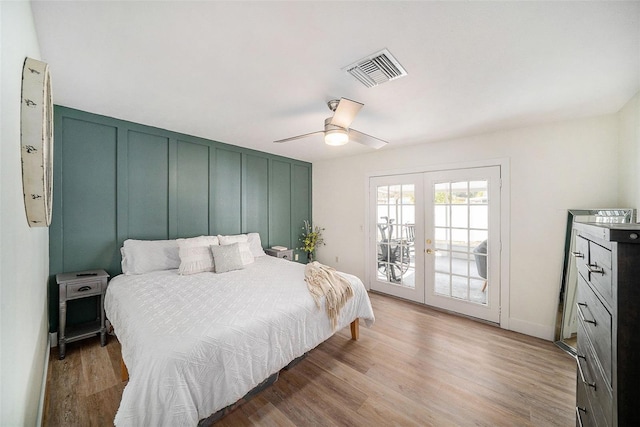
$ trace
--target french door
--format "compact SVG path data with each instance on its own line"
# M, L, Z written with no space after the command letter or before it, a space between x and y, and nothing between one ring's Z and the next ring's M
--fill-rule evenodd
M500 321L500 167L495 166L378 177L371 177L370 182L370 248L369 253L371 270L369 275L371 289L474 317L495 322Z

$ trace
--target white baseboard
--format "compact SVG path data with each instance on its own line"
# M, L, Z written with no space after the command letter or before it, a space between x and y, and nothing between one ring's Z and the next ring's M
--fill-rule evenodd
M550 341L554 341L555 331L554 326L550 326L532 323L518 319L510 318L509 321L509 330L521 333L539 338Z
M50 352L51 344L51 334L49 334L49 342L45 349L45 363L43 371L42 383L41 390L38 407L38 414L36 426L43 426L43 421L45 401L47 381L49 361Z
M49 346L50 348L57 347L58 340L57 337L57 332L52 332L54 333L49 333L49 342L50 342Z

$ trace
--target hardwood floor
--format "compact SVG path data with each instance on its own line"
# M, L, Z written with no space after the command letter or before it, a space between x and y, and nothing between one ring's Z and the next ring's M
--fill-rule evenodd
M277 382L218 422L218 426L389 426L575 426L574 411L576 371L574 360L551 343L381 295L370 294L377 321L370 330L361 323L359 342L350 340L350 330L346 328L310 352L306 358L289 370L282 371ZM114 337L109 337L108 346L100 347L98 338L68 344L66 360L58 361L56 348L51 350L44 421L44 426L107 426L112 424L125 384L120 379L120 345Z

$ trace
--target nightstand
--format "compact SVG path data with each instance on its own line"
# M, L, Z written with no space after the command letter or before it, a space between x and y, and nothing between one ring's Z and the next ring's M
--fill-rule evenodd
M106 345L106 331L105 322L104 299L109 275L103 270L91 270L87 271L56 274L56 279L59 289L59 329L58 333L59 359L65 359L66 342L72 342L93 336L99 333L102 347ZM97 306L97 317L95 321L91 321L78 325L66 326L67 306L67 301L72 300L90 297L99 295Z
M265 249L265 253L270 256L271 256L288 260L293 261L293 249L281 250L277 250L269 248L270 249Z

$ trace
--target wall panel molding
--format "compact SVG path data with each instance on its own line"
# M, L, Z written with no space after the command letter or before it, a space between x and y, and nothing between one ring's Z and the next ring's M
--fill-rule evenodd
M296 160L157 128L55 105L54 184L53 216L50 231L50 330L57 331L57 293L54 275L61 272L103 268L113 276L120 273L120 248L125 239L170 239L210 234L235 234L259 231L265 248L276 244L297 247L303 219L311 220L311 164ZM90 316L90 310L75 310ZM77 321L84 321L81 314Z

